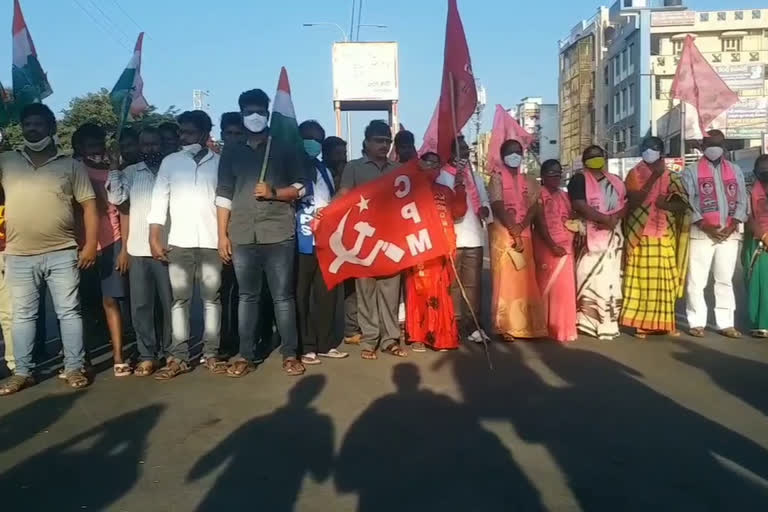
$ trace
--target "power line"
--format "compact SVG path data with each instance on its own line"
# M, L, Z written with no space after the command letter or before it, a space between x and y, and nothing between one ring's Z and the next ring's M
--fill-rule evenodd
M121 5L118 1L119 0L112 0L112 2L135 26L141 31L143 31L143 29L139 24Z
M111 19L111 17L106 14L93 0L89 0L90 4L102 15L104 19L122 34L126 41L130 44L131 38L125 31L123 31L121 27Z
M130 45L125 43L126 42L115 36L115 34L107 28L104 27L100 21L77 0L72 0L78 7L82 11L92 20L95 25L107 35L115 42L119 45L125 48L130 50Z

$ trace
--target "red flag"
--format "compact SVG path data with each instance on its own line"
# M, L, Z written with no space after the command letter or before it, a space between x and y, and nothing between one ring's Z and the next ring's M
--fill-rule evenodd
M696 47L693 36L687 35L682 53L671 89L671 97L688 103L695 107L698 114L700 127L703 135L707 133L708 126L722 113L739 101L739 96L731 90Z
M501 146L506 140L513 139L521 143L525 151L534 141L534 135L526 131L502 106L497 104L494 119L493 127L487 155L487 170L490 172L497 172L504 168L500 155Z
M438 110L437 131L437 152L445 162L449 159L451 152L451 145L457 134L472 116L477 106L477 92L469 52L461 19L458 12L456 0L449 0L444 55L444 63L441 93Z
M433 197L430 180L421 170L417 162L413 161L362 186L355 188L346 195L335 200L323 210L322 219L315 225L315 235L317 255L324 279L329 289L349 278L389 276L428 260L448 254L449 247Z

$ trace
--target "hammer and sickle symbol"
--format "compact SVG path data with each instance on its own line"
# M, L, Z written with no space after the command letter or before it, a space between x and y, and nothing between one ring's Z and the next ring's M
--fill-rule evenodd
M344 263L356 264L367 267L371 266L378 255L385 245L384 241L378 240L368 256L360 259L359 255L366 238L374 236L376 229L366 222L360 221L353 227L358 233L356 240L352 248L348 249L343 242L343 234L350 211L348 211L341 220L336 229L329 239L329 247L336 256L329 268L330 273L336 274Z

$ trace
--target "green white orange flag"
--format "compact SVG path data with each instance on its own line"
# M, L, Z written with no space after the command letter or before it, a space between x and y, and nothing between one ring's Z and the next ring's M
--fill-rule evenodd
M270 135L277 146L289 150L294 148L298 151L303 152L303 144L299 133L294 106L292 101L291 92L288 76L286 69L282 66L280 74L277 90L274 101L270 127Z
M12 75L14 102L17 110L27 104L39 102L52 94L52 89L38 59L36 50L22 13L19 0L14 0L14 12L12 29L13 49Z
M119 125L123 125L129 114L136 117L148 108L148 104L143 95L143 81L141 75L141 66L142 50L144 33L142 32L138 37L133 54L127 65L110 93L110 98L113 108L118 116Z

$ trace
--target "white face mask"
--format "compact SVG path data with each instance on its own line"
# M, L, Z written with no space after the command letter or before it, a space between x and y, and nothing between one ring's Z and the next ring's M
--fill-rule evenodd
M31 151L36 152L40 152L47 148L51 144L53 140L49 135L39 141L35 142L31 142L25 139L24 140L24 146Z
M243 117L243 123L245 127L249 132L256 133L261 133L266 129L267 125L268 117L257 113L253 113Z
M504 162L508 167L513 168L519 168L522 162L522 155L516 153L512 153L504 157Z
M658 161L661 157L661 152L649 148L642 153L642 157L645 163L652 164Z
M201 150L202 152L202 145L198 143L187 145L182 146L181 150L189 153L193 156L197 155Z
M716 146L712 146L705 149L704 154L707 159L711 161L716 161L723 157L724 152L724 148Z

